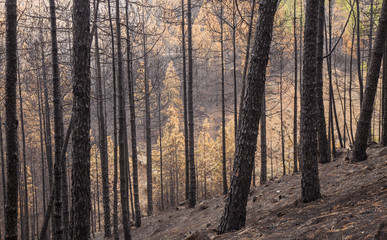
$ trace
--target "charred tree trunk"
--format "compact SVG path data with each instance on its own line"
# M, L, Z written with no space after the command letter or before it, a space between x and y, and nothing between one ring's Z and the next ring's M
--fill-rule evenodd
M371 60L371 64L367 76L367 81L364 101L363 101L359 119L357 126L356 137L354 144L354 148L351 157L351 162L357 162L362 161L367 159L366 149L367 147L367 139L369 132L369 127L371 124L372 115L374 103L378 82L379 74L381 66L382 57L385 44L386 35L387 31L387 0L384 0L380 15L378 28L376 35L375 43Z
M192 6L191 4L191 0L188 0L188 9L187 13L188 23L187 21L188 27L188 93L187 98L188 104L187 108L188 114L189 136L189 150L190 172L190 187L189 207L191 208L195 207L196 203L196 177L195 170L194 147L194 125L193 102L193 57L192 50L193 52L192 41L192 16L191 10Z
M103 108L104 108L102 89L102 83L101 68L99 48L98 29L95 29L95 48L96 54L97 76L97 82L96 87L98 106L98 115L99 137L99 144L101 164L102 175L103 195L104 219L104 237L111 237L110 212L109 186L108 156L107 151L106 127Z
M90 211L91 209L90 180L90 91L90 9L89 0L73 0L73 48L74 52L73 65L73 119L74 129L72 139L73 146L72 191L72 200L71 217L72 215L71 239L90 239Z
M383 74L382 93L382 130L381 143L383 147L387 146L387 42L386 42L384 47L383 60Z
M223 185L223 194L226 195L228 191L227 183L226 152L226 141L225 124L226 126L225 117L225 81L224 70L225 72L224 65L224 52L223 31L223 4L221 4L220 23L220 27L221 31L220 34L221 56L221 90L222 112L222 155Z
M16 102L17 98L16 90L17 78L17 0L6 0L6 70L5 95L6 123L6 145L7 167L7 190L6 194L7 198L7 203L5 211L5 240L17 240L18 200L18 188L19 172L18 167L19 163L18 150L18 133L17 106Z
M329 143L326 132L326 125L324 109L323 92L323 61L324 39L324 33L325 11L325 0L319 0L318 21L317 46L317 57L316 80L316 93L317 123L318 148L319 160L320 163L327 163L331 161L331 154L329 150Z
M267 148L266 129L266 96L265 91L264 89L263 94L261 120L261 167L260 180L260 184L263 185L267 180Z
M238 130L238 136L237 149L234 162L233 178L231 182L229 194L226 204L225 210L218 230L218 234L240 229L245 226L246 216L246 209L248 194L250 189L251 179L256 148L259 120L262 109L262 98L265 84L266 72L266 68L268 63L273 27L274 16L277 9L278 0L265 0L260 2L259 14L259 18L256 30L254 47L250 64L250 69L247 80L246 91L241 112L240 126Z
M189 182L190 181L189 174L189 144L188 123L187 102L187 84L186 63L186 50L185 29L185 13L184 0L182 0L182 34L182 50L183 72L183 96L184 118L184 133L185 155L185 196L187 201L189 198L189 189L190 191Z
M125 147L126 133L125 129L126 127L126 122L125 101L123 83L122 49L121 46L121 30L119 5L119 1L116 1L116 23L117 45L117 55L118 59L117 63L118 67L117 81L118 95L118 114L119 132L118 136L119 150L119 157L120 179L120 192L121 196L122 216L122 220L124 231L124 237L126 240L131 239L131 236L129 222L129 218L128 193L127 195L128 188L127 183L126 160L125 155L126 145Z
M318 175L317 146L316 125L315 123L317 115L316 102L316 94L315 90L316 86L316 74L317 60L316 56L317 50L316 48L318 20L318 12L319 0L311 0L306 2L306 14L304 36L304 59L301 108L301 151L302 173L302 179L301 183L302 187L302 200L305 202L309 202L317 199L321 197L319 180Z
M297 80L298 74L297 75L298 69L298 58L297 37L297 27L296 29L297 23L296 11L297 7L297 0L294 0L294 7L293 11L294 11L293 21L294 43L294 59L295 63L294 70L294 106L293 133L293 154L294 168L294 172L298 172L298 142L297 138L298 132L298 123L297 119L298 115L298 78Z

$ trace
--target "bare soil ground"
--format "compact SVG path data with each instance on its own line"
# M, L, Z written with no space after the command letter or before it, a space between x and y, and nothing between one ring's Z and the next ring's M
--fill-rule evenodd
M301 174L297 174L285 176L279 179L271 180L267 184L252 188L247 208L247 216L246 227L238 231L221 235L216 235L216 230L224 209L225 198L219 197L199 203L195 209L189 209L183 206L179 209L161 213L149 218L143 218L143 223L141 227L131 229L133 239L152 240L195 239L199 240L214 239L310 239L374 239L376 233L381 222L387 221L387 148L370 148L368 152L370 156L366 161L355 164L347 162L345 158L345 150L341 151L342 156L331 163L319 166L321 190L323 196L320 200L306 204L300 201L300 188ZM96 238L102 238L102 233L97 233Z

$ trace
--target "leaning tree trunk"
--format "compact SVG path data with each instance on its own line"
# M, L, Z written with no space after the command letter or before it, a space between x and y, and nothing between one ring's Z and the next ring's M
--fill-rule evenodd
M272 37L274 17L277 9L278 0L265 0L260 1L259 18L256 31L254 47L252 53L249 72L247 82L245 96L243 100L243 104L238 134L237 149L234 162L233 175L224 213L218 230L218 234L240 229L245 226L246 216L246 208L248 195L250 188L254 159L256 148L259 120L262 109L262 98L265 84L266 74L266 69L268 62Z
M305 202L309 202L317 199L321 197L318 173L316 122L317 115L316 102L316 74L317 60L316 56L317 50L316 48L318 20L318 12L319 0L309 0L306 4L306 14L304 36L304 52L302 92L301 111L301 132L300 136L301 142L301 156L300 156L302 164L302 179L301 183L302 187L302 200Z
M366 149L367 147L367 139L369 132L369 128L371 124L374 102L378 83L379 75L385 42L387 30L387 0L384 0L380 15L378 27L373 52L371 59L371 63L367 75L367 81L364 99L362 105L359 120L357 126L356 134L353 151L351 155L351 162L357 162L362 161L367 159Z
M331 161L331 155L329 149L329 143L326 132L326 125L324 109L323 92L323 61L324 39L324 33L325 11L325 0L319 0L318 17L318 22L317 45L317 57L316 80L316 98L317 118L316 120L318 141L318 145L319 163L327 163Z
M73 65L73 121L74 127L72 139L73 147L72 189L71 224L71 239L90 239L90 212L91 208L90 191L90 103L90 9L89 0L73 0L73 48L74 52Z
M17 0L6 0L6 72L5 95L6 123L6 145L7 167L7 203L5 211L5 240L17 240L18 198L18 184L19 176L18 167L19 163L18 150L18 131L17 108L16 102L17 98L16 90L17 78Z

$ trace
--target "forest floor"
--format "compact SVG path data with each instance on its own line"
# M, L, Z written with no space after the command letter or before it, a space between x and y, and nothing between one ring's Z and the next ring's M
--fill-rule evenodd
M340 150L341 157L328 164L319 165L319 171L322 199L306 204L300 201L301 194L300 189L301 175L299 173L272 180L266 184L251 189L247 210L246 227L238 231L221 235L216 235L216 230L224 210L225 198L219 197L198 203L196 208L192 209L180 206L178 210L172 210L160 213L151 217L144 217L141 228L131 228L132 239L152 240L189 239L193 240L222 239L332 239L374 239L376 233L381 222L387 221L387 148L368 148L369 157L366 161L354 164L350 163L346 160L346 150ZM96 238L102 239L102 233L97 233Z

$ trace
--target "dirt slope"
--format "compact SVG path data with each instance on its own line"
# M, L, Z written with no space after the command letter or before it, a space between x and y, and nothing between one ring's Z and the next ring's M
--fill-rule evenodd
M215 232L223 212L225 199L220 197L202 202L194 209L186 209L182 207L178 210L173 210L159 214L150 218L144 218L142 228L132 228L132 238L145 240L180 239L223 239L356 239L373 239L381 222L387 220L387 148L373 148L368 150L370 156L367 161L355 164L348 163L345 159L345 154L330 164L320 165L320 181L323 198L317 201L307 204L300 202L300 185L301 175L297 174L273 180L266 184L252 189L247 208L247 217L246 228L239 231L218 236ZM95 236L99 238L103 235L99 233ZM195 238L195 233L201 235Z

